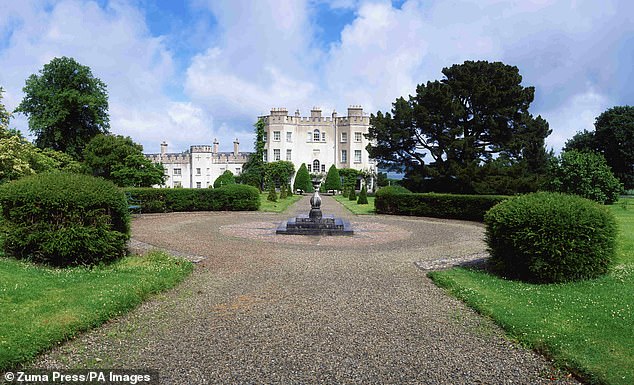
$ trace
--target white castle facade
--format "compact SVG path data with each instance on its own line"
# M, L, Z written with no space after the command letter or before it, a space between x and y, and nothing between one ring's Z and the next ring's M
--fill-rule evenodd
M312 108L310 117L301 117L299 110L291 117L285 108L276 108L271 110L270 115L259 117L265 121L265 148L264 161L269 162L284 160L293 162L297 171L302 163L306 163L309 173L326 173L332 164L339 168L351 168L372 173L376 173L376 163L370 158L366 148L369 142L364 135L368 133L369 123L369 117L364 114L361 106L350 106L347 112L347 116L338 116L334 110L331 116L323 116L320 108Z
M212 145L195 145L191 146L189 151L180 153L167 153L168 146L166 142L161 143L161 152L158 154L145 154L153 163L162 163L165 170L166 180L165 185L160 187L205 188L212 186L214 181L227 170L231 171L235 175L239 175L242 171L242 167L251 153L239 152L239 143L237 139L234 142L234 152L218 152L219 143L215 138Z
M360 106L350 106L346 116L339 117L333 110L332 115L324 117L320 108L312 108L310 117L301 117L298 110L291 117L285 108L273 108L269 115L260 117L265 123L265 141L264 162L272 162L282 160L291 161L297 170L304 162L310 172L315 174L326 173L333 163L338 169L351 168L376 174L376 163L369 157L366 147L369 143L365 136L368 132L369 118ZM161 152L157 154L145 154L152 162L163 164L167 178L164 187L205 188L212 186L215 179L227 170L231 171L234 175L239 175L251 152L239 152L239 141L234 140L234 152L218 152L218 142L215 138L212 145L192 145L189 151L178 153L169 153L165 142L161 143Z

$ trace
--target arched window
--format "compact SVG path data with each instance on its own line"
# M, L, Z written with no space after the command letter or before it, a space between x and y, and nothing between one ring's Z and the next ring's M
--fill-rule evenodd
M320 169L320 161L316 159L313 162L313 172L318 173Z
M321 132L317 129L316 128L313 132L313 141L315 142L319 142L321 138L320 133Z

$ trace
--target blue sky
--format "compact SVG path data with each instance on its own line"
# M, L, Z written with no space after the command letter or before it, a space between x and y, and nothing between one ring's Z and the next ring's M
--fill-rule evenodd
M367 113L389 110L395 98L414 93L417 84L441 78L441 68L468 60L500 61L519 67L525 86L536 86L536 97L530 111L547 119L553 131L546 144L558 151L577 130L592 129L595 117L611 106L634 104L634 3L627 0L586 1L524 0L435 1L293 0L192 0L186 1L116 0L42 0L0 1L0 85L6 90L4 102L10 110L20 103L25 79L57 56L69 56L92 69L93 73L108 85L112 133L128 135L144 146L146 152L159 152L159 142L168 141L171 151L184 151L192 144L207 144L218 137L222 150L231 150L234 137L240 140L242 150L250 150L253 142L252 123L275 106L308 114L311 107L320 106L328 116L334 108L342 114L349 105L363 105ZM27 131L25 117L16 115L11 126Z

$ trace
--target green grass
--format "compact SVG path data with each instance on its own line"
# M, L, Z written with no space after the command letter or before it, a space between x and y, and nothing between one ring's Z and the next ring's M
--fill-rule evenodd
M268 212L273 212L280 213L285 211L289 206L298 201L303 197L300 195L294 195L285 199L279 199L279 192L278 195L278 202L272 202L267 200L268 192L260 193L260 199L261 203L259 211Z
M605 384L634 384L634 206L631 201L626 207L622 202L611 207L619 223L620 231L618 240L617 265L609 275L595 280L563 284L538 285L506 280L480 271L458 268L440 272L433 272L428 275L440 286L445 288L481 313L491 317L506 330L509 335L526 346L537 350L555 359L557 364L572 371L590 383Z
M374 205L375 197L367 197L368 201L368 204L360 205L355 202L357 201L352 201L347 197L342 196L344 195L337 195L333 198L340 203L349 210L353 213L359 215L371 215L375 214L375 207Z
M58 269L39 266L7 258L0 257L0 342L0 371L28 362L38 354L86 330L99 325L111 318L131 310L151 294L173 287L191 273L193 266L190 262L172 257L160 252L153 252L145 256L130 256L106 266L91 268L76 268Z

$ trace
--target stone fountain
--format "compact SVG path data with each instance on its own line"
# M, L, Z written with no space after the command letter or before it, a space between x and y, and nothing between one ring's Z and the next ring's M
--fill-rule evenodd
M276 234L297 235L353 235L353 231L349 222L341 218L336 218L332 215L323 215L320 207L322 202L318 192L320 183L320 179L313 179L312 182L314 189L314 193L310 200L311 208L308 215L302 214L295 218L290 219L281 223L276 230Z

